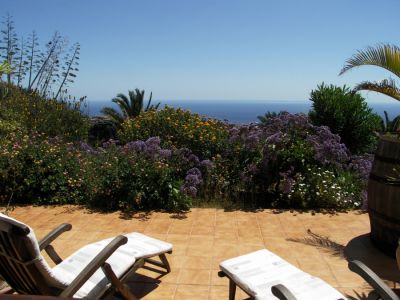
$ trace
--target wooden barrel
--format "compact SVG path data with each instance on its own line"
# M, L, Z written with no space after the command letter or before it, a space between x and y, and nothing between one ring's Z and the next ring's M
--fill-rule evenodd
M368 211L370 220L371 230L370 236L373 243L386 254L395 257L396 249L400 235L400 182L399 174L392 170L396 167L400 170L400 139L382 137L379 142L368 183ZM395 181L391 180L390 177L398 179Z

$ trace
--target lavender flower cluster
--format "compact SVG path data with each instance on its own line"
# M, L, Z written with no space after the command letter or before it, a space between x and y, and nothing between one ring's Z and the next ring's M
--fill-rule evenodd
M189 170L188 170L187 174L185 178L185 183L181 186L180 191L185 194L189 196L194 197L196 196L198 191L198 187L202 182L202 176L201 171L197 168L196 167Z
M89 154L95 155L100 153L100 151L99 150L95 150L93 147L88 144L84 142L79 142L77 146L78 149L85 152Z
M143 155L148 158L153 159L157 158L166 159L170 158L172 155L172 151L168 149L162 149L161 146L161 141L159 137L151 137L145 141L140 140L128 142L128 143L124 145L124 150L128 152L134 152L139 153Z
M332 163L338 166L340 166L344 163L348 162L350 158L350 153L344 143L340 143L340 136L332 133L327 126L312 126L314 134L309 134L305 139L313 146L315 153L314 158L323 165L327 165Z
M372 154L366 154L364 155L355 155L351 157L351 160L348 166L348 169L356 172L360 178L364 180L365 182L367 181L372 168L372 165L374 157Z
M372 156L366 156L358 157L352 156L345 144L341 142L340 136L332 133L327 126L314 126L305 114L292 114L283 112L274 117L271 117L261 124L244 125L231 127L229 131L229 146L226 154L236 161L236 167L241 164L237 171L237 176L244 187L258 185L266 193L270 191L276 191L283 197L288 197L292 194L300 175L304 177L304 183L300 182L299 191L303 189L303 185L308 184L314 189L316 184L313 180L312 170L318 167L328 172L344 170L351 170L366 182L371 166ZM337 195L332 191L328 191L323 195ZM351 192L343 191L347 194L351 196ZM340 180L333 176L332 180ZM353 199L359 199L355 194Z
M284 148L295 138L304 140L311 146L314 151L314 159L322 165L334 164L339 166L350 161L350 153L346 146L340 142L340 137L330 131L328 127L324 126L316 126L312 125L308 117L303 114L292 114L285 112L281 112L276 117L272 117L262 124L254 124L232 127L229 131L229 143L241 143L247 149L252 150L266 148L264 152L265 157L270 159L277 156L272 153Z
M151 137L145 141L134 141L127 143L124 147L124 151L132 151L143 155L149 159L170 159L175 158L179 162L179 166L183 168L186 166L193 166L187 171L184 182L180 189L181 192L191 197L195 197L197 194L199 185L203 182L202 174L199 168L206 170L213 167L213 163L209 160L201 160L187 148L181 148L173 151L169 149L161 149L161 142L159 137Z

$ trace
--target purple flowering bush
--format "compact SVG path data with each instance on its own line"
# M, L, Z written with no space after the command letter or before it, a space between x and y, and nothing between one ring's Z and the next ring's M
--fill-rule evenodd
M156 137L151 137L144 141L140 140L129 142L122 146L113 143L106 148L102 148L100 154L87 156L88 170L91 180L88 186L91 192L87 200L91 206L106 209L149 209L184 210L190 207L192 198L196 197L201 181L201 171L196 167L200 167L200 161L189 149L181 149L173 150L162 148L160 139Z
M225 151L219 156L214 157L215 167L211 176L212 180L205 180L211 195L224 195L232 199L251 199L256 205L285 207L324 208L341 208L360 207L362 200L361 193L365 185L365 173L368 173L368 163L356 157L352 157L345 145L340 142L340 137L330 132L329 128L322 126L314 126L305 114L291 114L282 112L265 120L262 125L255 124L236 126L232 126L229 131L229 139ZM308 187L305 192L302 187Z
M242 203L247 206L306 208L325 208L344 209L362 206L365 196L366 181L371 168L372 155L352 156L341 140L326 127L312 125L305 114L280 113L266 119L262 124L234 125L225 124L221 126L211 122L199 119L190 125L193 130L188 132L194 136L184 136L184 129L173 128L167 143L157 136L146 136L144 127L138 131L144 138L131 140L110 140L95 148L83 141L67 142L59 138L50 138L46 135L34 133L29 135L16 130L0 141L0 201L51 204L76 203L87 205L94 208L107 210L156 209L181 210L190 208L193 199ZM168 136L168 126L160 126L163 136ZM179 137L171 137L177 130L181 130ZM214 139L215 131L221 135ZM195 138L203 137L198 143Z

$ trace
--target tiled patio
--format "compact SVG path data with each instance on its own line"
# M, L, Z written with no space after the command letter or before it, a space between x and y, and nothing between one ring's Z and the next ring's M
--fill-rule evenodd
M319 214L292 212L287 211L278 213L268 210L253 212L236 211L228 212L221 209L193 209L188 213L179 215L157 212L128 216L117 213L104 214L90 212L84 209L72 206L50 207L16 207L9 215L31 225L39 239L60 223L72 223L73 230L64 234L53 244L63 258L80 247L90 242L120 234L135 231L141 232L153 237L168 241L173 244L173 254L168 256L173 271L166 275L147 269L142 269L130 280L129 285L135 294L144 299L228 299L228 280L217 276L219 264L222 260L263 248L269 249L303 270L323 279L344 293L358 298L357 294L368 292L368 287L362 279L347 269L347 258L358 259L366 263L392 286L395 280L400 281L400 274L397 270L395 260L382 254L371 245L368 237L369 227L368 214L356 212L334 214ZM235 299L248 299L245 293L238 291Z

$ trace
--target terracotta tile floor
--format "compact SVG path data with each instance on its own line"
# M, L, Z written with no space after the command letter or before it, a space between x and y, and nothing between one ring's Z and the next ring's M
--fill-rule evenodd
M135 294L144 299L228 299L228 280L217 276L219 264L222 260L263 248L267 248L307 272L320 277L344 293L358 298L357 294L366 293L369 289L365 282L347 269L347 259L358 259L366 263L392 286L400 279L394 260L382 254L372 246L368 238L369 222L367 214L359 212L333 214L319 214L288 212L275 213L270 210L251 212L237 211L229 212L219 209L192 209L189 213L178 215L157 212L136 214L131 217L117 213L104 214L91 212L75 206L45 207L35 207L30 206L16 208L10 215L30 225L39 239L60 223L68 222L73 225L73 230L64 234L53 244L63 258L85 244L122 233L137 231L173 244L173 254L168 256L173 271L166 275L144 267L130 280L129 285ZM244 292L238 290L236 299L244 299L248 298Z

